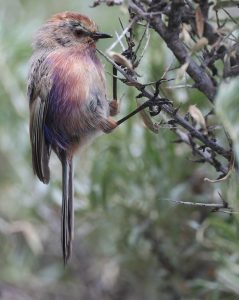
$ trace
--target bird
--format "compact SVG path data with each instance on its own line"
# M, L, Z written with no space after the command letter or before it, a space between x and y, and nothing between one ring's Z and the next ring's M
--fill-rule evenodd
M119 125L112 117L117 113L118 105L116 100L108 100L106 94L106 87L104 69L96 53L96 43L99 39L110 38L112 35L100 32L95 22L88 17L77 12L62 12L54 15L40 27L33 40L33 53L31 59L27 87L27 94L29 102L30 118L29 130L31 146L33 171L43 184L49 184L50 174L49 162L52 152L56 153L62 165L62 199L61 238L62 250L64 265L71 258L74 226L74 209L73 205L74 195L73 183L74 179L73 170L73 157L76 153L81 148L100 132L109 133Z

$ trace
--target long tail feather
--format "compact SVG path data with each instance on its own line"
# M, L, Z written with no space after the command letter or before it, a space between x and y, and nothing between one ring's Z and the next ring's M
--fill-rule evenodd
M74 198L73 179L73 172L74 174L73 167L73 162L72 158L69 162L69 182L68 205L68 222L69 236L68 251L69 257L71 256L72 248L72 243L74 235Z
M71 255L73 235L73 173L72 158L70 159L67 158L66 153L64 153L61 160L62 162L62 227L61 232L62 248L64 264L66 264L69 259Z

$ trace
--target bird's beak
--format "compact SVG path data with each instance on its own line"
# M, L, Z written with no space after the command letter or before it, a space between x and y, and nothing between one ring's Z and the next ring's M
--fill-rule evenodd
M112 36L106 33L98 32L93 32L91 36L95 39L101 39L108 38L112 38Z

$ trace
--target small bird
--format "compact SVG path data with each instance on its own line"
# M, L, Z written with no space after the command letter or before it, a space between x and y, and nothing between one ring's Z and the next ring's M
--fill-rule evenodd
M50 179L49 161L52 149L56 154L62 165L62 222L61 235L63 258L65 265L69 259L72 251L73 230L74 222L73 200L74 196L73 187L73 154L99 132L109 133L119 124L111 117L117 113L117 100L109 102L106 97L105 77L102 65L96 54L96 40L112 37L108 34L99 32L95 23L88 17L75 12L63 12L55 15L51 18L40 28L35 37L33 44L34 53L32 55L28 81L28 94L30 113L30 137L32 152L32 159L33 171L43 183L48 184Z

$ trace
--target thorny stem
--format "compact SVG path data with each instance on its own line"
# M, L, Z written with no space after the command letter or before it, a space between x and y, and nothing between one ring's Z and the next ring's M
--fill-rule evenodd
M128 45L127 55L123 53L126 57L132 61L134 67L137 67L141 58L137 62L136 53L140 47L148 28L151 28L161 37L177 59L180 65L188 64L186 71L190 77L194 80L194 84L189 86L199 89L213 103L218 87L216 76L217 70L214 64L218 59L223 60L227 52L229 58L230 51L226 48L222 46L222 41L228 37L216 32L208 21L208 15L209 5L207 1L200 1L197 7L200 7L203 17L204 26L203 37L207 38L209 44L213 48L204 47L203 53L203 58L199 55L191 55L190 48L187 48L187 43L179 37L181 30L181 24L188 23L192 26L191 38L195 37L195 44L197 41L197 29L195 9L191 6L190 1L180 0L168 2L154 0L150 1L131 0L128 5L130 16L129 26L124 30L120 37L122 39L126 32L129 32L129 37L125 38ZM129 118L141 110L150 106L146 104L155 102L160 103L159 110L161 110L172 118L168 123L170 125L174 124L178 127L171 126L170 129L179 136L179 141L187 144L191 147L193 152L202 158L199 162L207 162L224 175L228 173L230 163L232 155L232 147L229 143L228 150L219 145L217 141L198 129L175 109L174 107L164 102L158 94L157 86L155 86L155 92L148 88L149 84L141 84L137 79L137 74L130 70L121 67L106 55L99 51L113 66L114 69L119 71L123 76L122 78L117 78L129 86L133 86L140 91L140 96L147 99L142 105L122 119L118 121L118 125L122 123ZM134 45L132 27L135 23L139 24L140 21L146 22L146 27L135 51L132 51ZM239 64L233 64L227 71L224 67L223 77L236 76L239 72ZM224 166L218 159L216 154L220 155L228 161L228 166ZM119 37L113 44L110 49L119 41ZM148 36L145 48L147 47L149 40ZM176 125L179 125L186 130L181 129ZM167 22L162 16L166 16ZM113 76L116 77L116 71ZM116 83L114 83L114 91ZM197 139L200 143L196 142Z
M228 205L228 203L223 201L223 203L211 203L195 202L183 201L179 200L175 200L169 199L171 200L164 199L162 200L173 202L180 205L193 206L208 208L212 208L211 212L218 212L230 214L230 215L239 213L238 211L234 211L233 208Z
M204 134L199 131L194 127L186 120L181 116L178 113L172 106L166 104L162 104L164 105L160 106L161 110L163 111L173 118L176 122L178 124L184 128L189 132L191 136L201 141L203 144L211 149L228 160L230 160L231 156L231 152L230 150L226 150L215 142L207 138ZM160 98L158 97L155 98L153 93L147 89L144 85L140 83L119 66L111 59L101 51L97 49L98 52L107 60L125 77L126 81L125 83L131 86L133 86L141 92L142 96L150 100L156 99L155 100L159 102L160 102Z
M210 148L227 159L230 159L231 155L231 152L226 150L213 141L209 140L206 136L197 130L188 122L181 116L177 113L175 113L175 111L172 107L167 105L162 105L162 110L172 117L174 120L184 128L190 132L191 136L196 138L199 140L208 147ZM142 91L142 94L146 97L150 99L153 98L153 94L147 90L146 89Z
M193 147L193 152L197 154L200 158L201 157L203 161L208 163L215 167L215 169L223 174L227 174L229 172L228 168L224 167L221 163L214 158L214 160L208 152L207 150L202 150L197 147ZM179 142L182 142L192 147L192 145L188 136L188 135L179 129L172 129L178 136L179 138Z
M213 102L216 94L216 88L210 77L207 74L204 69L203 69L189 56L188 52L183 43L179 38L177 30L173 30L174 26L170 22L168 27L166 27L161 18L158 17L152 14L147 14L139 7L135 4L131 2L130 7L131 11L137 15L146 20L150 25L163 39L179 61L182 65L189 61L189 66L188 64L187 72L192 78L195 82L195 86L203 93L207 96L209 100ZM177 13L173 11L173 13ZM174 18L170 18L171 20Z

